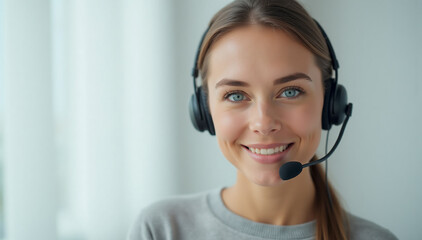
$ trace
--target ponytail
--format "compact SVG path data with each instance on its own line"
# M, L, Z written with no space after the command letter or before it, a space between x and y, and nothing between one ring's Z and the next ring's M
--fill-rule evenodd
M334 189L329 182L327 184L321 165L318 164L310 167L310 171L312 179L313 180L316 192L317 221L316 232L316 240L327 240L332 239L341 240L345 240L349 239L348 232L348 223L346 213L343 209L341 205L337 195ZM330 204L330 200L327 191L327 186L331 194L332 206ZM313 160L317 159L315 156Z

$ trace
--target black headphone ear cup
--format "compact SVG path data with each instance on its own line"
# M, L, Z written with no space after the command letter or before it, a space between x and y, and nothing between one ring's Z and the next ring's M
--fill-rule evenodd
M202 112L200 108L200 105L198 97L199 95L199 89L195 89L196 93L191 96L189 104L189 110L191 121L193 125L198 131L203 132L206 128L205 118L202 116Z
M325 130L330 130L332 125L330 118L331 114L330 113L332 108L331 106L332 102L332 98L331 96L333 92L332 87L333 81L335 81L331 78L329 79L327 79L324 84L325 86L324 102L322 114L322 129Z
M344 120L346 116L347 98L347 92L344 86L340 85L337 85L334 98L334 101L332 105L333 109L331 119L331 123L336 125L340 125Z
M215 135L215 131L214 126L212 120L212 118L208 109L207 97L202 90L202 87L200 87L195 90L197 94L192 94L191 99L190 97L189 108L190 118L193 125L198 131L202 132L206 130L208 130L211 135Z
M322 117L322 130L330 130L332 125L332 124L339 125L343 122L346 116L346 112L345 112L347 104L347 92L344 86L340 85L334 86L334 79L329 79L326 84L326 88L324 98L324 103Z
M200 88L199 86L199 95L201 108L203 115L205 118L206 129L208 130L211 135L215 135L215 131L213 122L212 117L209 110L208 103L208 98L206 94L202 89L202 85Z

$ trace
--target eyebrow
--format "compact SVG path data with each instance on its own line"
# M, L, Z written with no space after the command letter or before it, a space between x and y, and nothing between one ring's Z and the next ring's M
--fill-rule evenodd
M304 73L294 73L274 80L274 85L282 84L285 83L299 79L303 79L311 81L313 80L306 74ZM239 81L241 80L227 79L223 79L217 83L215 87L216 88L217 88L224 85L229 86L237 86L246 87L250 86L247 82Z

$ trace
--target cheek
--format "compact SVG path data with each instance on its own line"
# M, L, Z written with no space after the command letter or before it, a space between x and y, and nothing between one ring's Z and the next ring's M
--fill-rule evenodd
M235 160L238 159L240 153L239 151L239 147L237 144L238 141L245 132L246 120L242 113L235 112L222 109L224 107L220 106L216 108L216 111L212 111L212 115L216 134L217 141L224 156L236 167L239 162Z
M320 129L321 127L321 113L322 109L320 109L313 107L307 107L302 110L302 117L298 118L294 120L298 126L302 129L303 129L303 133L309 132L313 130L314 129Z
M246 124L247 120L244 115L241 111L236 111L224 105L218 98L216 93L210 88L209 97L209 107L213 121L216 133L217 138L229 143L235 141L242 133Z
M228 142L232 142L239 138L245 128L246 124L246 118L240 113L233 112L227 111L219 111L213 113L213 120L216 132L217 137Z
M314 102L302 106L294 110L296 112L290 115L290 121L289 119L290 126L297 135L304 137L308 136L310 137L314 134L318 135L318 136L314 136L318 138L321 131L321 123L322 109L323 103L319 101L314 101Z
M321 133L322 129L321 128L322 102L314 101L314 102L304 105L295 109L294 113L290 114L289 125L290 129L299 139L297 146L297 155L295 155L295 158L303 163L308 162L316 152L320 142Z

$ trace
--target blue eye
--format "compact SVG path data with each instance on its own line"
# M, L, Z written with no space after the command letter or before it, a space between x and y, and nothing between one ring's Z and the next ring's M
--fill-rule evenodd
M302 93L302 91L298 89L294 88L290 88L290 89L285 90L281 93L281 97L288 98L292 98L296 97Z
M246 100L246 98L243 94L235 92L236 93L230 93L225 96L225 99L227 99L232 102L237 102Z

